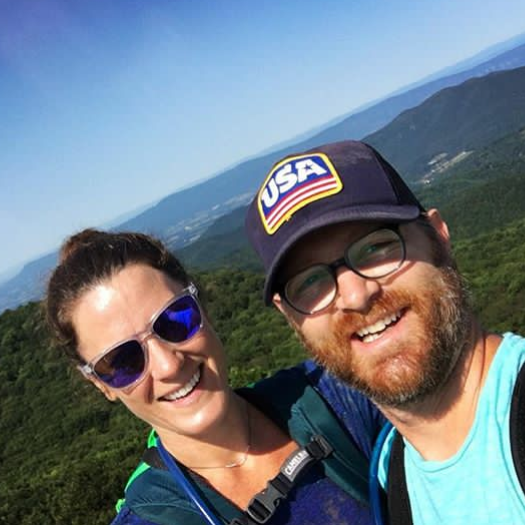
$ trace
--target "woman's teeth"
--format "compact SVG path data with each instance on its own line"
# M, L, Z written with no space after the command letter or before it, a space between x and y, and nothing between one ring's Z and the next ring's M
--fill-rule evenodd
M389 325L398 320L401 316L401 312L397 312L386 317L378 321L373 324L363 328L357 331L356 334L361 338L363 342L368 343L373 341L381 337L382 333Z
M164 396L164 400L176 400L186 396L192 392L194 388L200 380L201 373L200 366L195 373L190 379L188 383L175 392L171 394Z

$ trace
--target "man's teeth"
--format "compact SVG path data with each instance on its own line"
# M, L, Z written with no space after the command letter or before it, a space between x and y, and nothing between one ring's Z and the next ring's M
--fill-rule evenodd
M361 329L356 332L359 337L366 343L371 342L379 338L384 330L392 323L398 320L401 316L401 312L397 312L386 317L378 321L373 324L368 326Z
M191 378L188 383L175 392L171 394L164 396L164 399L169 400L175 400L187 396L194 388L199 381L201 375L200 366L195 373Z

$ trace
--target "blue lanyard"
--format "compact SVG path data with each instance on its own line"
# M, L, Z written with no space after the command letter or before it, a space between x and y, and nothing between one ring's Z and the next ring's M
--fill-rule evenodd
M381 489L378 477L379 464L379 460L384 443L392 428L392 423L387 422L381 430L375 443L369 467L369 492L370 502L374 523L376 525L384 525L385 521L383 515L383 511L381 501Z
M156 437L156 446L161 457L173 478L183 489L191 500L196 506L210 525L224 525L223 522L216 518L202 499L197 492L191 482L174 460L167 450L163 446L159 437Z

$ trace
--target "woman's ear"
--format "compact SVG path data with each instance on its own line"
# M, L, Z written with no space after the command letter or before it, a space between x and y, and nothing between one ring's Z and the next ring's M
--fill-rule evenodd
M83 373L84 377L94 385L109 401L113 402L117 400L117 396L115 392L108 387L102 382L92 375L87 375Z
M117 400L117 396L115 392L107 387L107 386L98 380L94 379L91 379L92 383L98 388L109 401L113 402Z
M117 397L114 391L112 390L95 376L94 374L87 371L83 365L77 365L76 369L77 368L86 380L90 381L95 387L99 389L109 401L116 401Z

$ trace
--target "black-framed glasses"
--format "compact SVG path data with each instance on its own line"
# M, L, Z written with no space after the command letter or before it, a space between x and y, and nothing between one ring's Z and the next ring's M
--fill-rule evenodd
M126 388L137 382L143 377L148 365L148 351L145 341L149 336L153 335L169 343L182 343L187 341L197 334L203 325L201 309L197 299L197 288L191 283L181 293L172 299L153 315L147 327L143 332L123 341L119 342L102 352L89 362L78 367L84 375L93 375L112 388L117 389Z
M331 305L336 298L338 289L336 271L339 267L344 266L364 278L373 279L384 277L398 270L404 261L406 256L405 242L396 227L382 227L353 242L345 249L343 257L329 264L315 264L303 270L289 279L283 287L283 297L290 306L302 314L311 315L319 312Z

